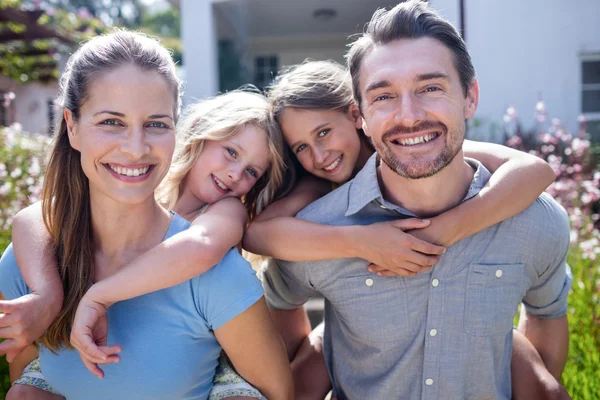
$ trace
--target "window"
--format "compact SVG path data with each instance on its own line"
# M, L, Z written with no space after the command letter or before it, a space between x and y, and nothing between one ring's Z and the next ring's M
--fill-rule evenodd
M600 143L600 56L588 57L582 60L582 111L588 119L587 128L592 140L597 143Z
M269 85L272 82L276 75L278 70L278 56L259 56L255 58L254 73L254 83L258 88L262 89Z

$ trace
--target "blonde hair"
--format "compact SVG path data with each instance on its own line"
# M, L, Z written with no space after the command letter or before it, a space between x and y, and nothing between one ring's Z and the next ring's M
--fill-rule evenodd
M241 90L235 90L209 99L203 100L189 107L177 127L179 138L174 160L167 176L159 188L158 193L158 199L169 208L173 208L181 195L185 183L185 178L202 151L206 140L222 141L232 137L247 125L254 125L264 130L267 134L270 163L270 167L256 183L252 189L241 199L248 211L250 220L260 213L264 208L274 200L275 195L283 180L284 164L282 156L283 150L283 138L278 126L272 117L271 108L265 97L259 94Z

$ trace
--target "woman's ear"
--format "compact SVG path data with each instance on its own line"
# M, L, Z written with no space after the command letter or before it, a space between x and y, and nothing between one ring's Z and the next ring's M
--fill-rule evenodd
M67 128L67 132L70 144L72 148L78 151L80 150L79 145L79 137L77 134L77 125L75 121L71 110L65 108L63 112L63 117L65 121Z
M348 113L354 123L356 129L361 129L363 126L363 119L361 115L359 107L355 104L354 103L349 106L349 108Z

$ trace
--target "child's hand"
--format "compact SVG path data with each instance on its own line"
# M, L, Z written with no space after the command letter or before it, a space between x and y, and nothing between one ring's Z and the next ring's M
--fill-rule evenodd
M58 314L62 306L62 297L37 293L33 293L11 300L0 300L0 313L5 313L0 315L0 337L5 339L0 345L0 355L7 354L7 362L12 362L16 356L20 354L26 347L42 336Z
M121 347L117 345L107 346L108 325L107 310L110 304L105 304L95 299L90 295L91 289L82 299L77 309L72 328L70 339L71 344L78 352L84 364L89 371L100 379L104 377L104 372L98 366L98 364L108 364L115 363L120 361L120 357L117 353L121 352Z
M414 218L377 223L361 227L362 233L358 240L358 256L371 262L368 270L384 276L411 276L428 270L439 260L439 256L445 252L445 248L428 243L409 234L404 231L422 229L429 225L429 222Z

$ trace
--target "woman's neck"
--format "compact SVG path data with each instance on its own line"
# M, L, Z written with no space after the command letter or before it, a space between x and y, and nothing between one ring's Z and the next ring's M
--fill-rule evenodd
M159 244L163 239L169 227L171 219L170 213L158 204L153 197L142 203L133 205L118 203L109 198L97 196L91 196L91 213L95 252L96 270L96 280L109 276L121 267L132 261L138 256Z

